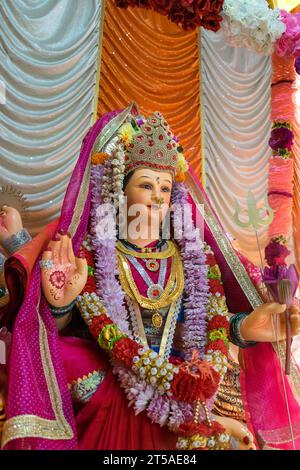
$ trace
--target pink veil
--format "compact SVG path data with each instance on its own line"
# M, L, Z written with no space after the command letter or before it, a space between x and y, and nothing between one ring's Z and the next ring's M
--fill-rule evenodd
M45 299L41 293L41 284L39 263L40 254L34 266L27 284L24 300L14 322L9 365L9 376L7 408L7 421L5 422L2 439L2 448L7 449L41 449L46 450L77 449L77 442L72 405L59 348L58 335L55 325ZM104 115L89 131L83 141L79 158L70 180L63 204L61 214L57 228L67 230L72 234L75 255L81 246L87 229L90 206L90 154L100 135L105 139L105 133L101 132L110 122L118 127L129 111L115 111ZM18 292L10 292L11 295L18 295Z
M241 351L242 366L240 375L243 400L245 408L248 427L254 432L261 449L280 449L284 450L293 449L293 445L291 437L291 427L293 434L295 448L300 450L300 376L298 366L292 359L291 375L288 377L282 374L278 357L285 351L285 346L281 343L279 353L276 346L270 343L259 343L255 346ZM233 249L224 231L205 194L200 182L191 171L188 176L187 183L195 215L197 211L196 205L202 205L202 212L204 216L204 237L207 243L212 247L221 270L228 308L231 313L250 312L262 302L243 265Z

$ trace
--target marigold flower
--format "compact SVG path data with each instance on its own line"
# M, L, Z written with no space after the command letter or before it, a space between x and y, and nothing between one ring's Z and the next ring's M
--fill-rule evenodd
M91 160L92 165L99 165L104 163L109 157L110 156L106 153L94 153Z

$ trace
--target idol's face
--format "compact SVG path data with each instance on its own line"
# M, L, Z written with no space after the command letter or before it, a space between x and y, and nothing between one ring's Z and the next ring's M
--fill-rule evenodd
M166 215L170 205L173 182L171 173L167 172L157 171L145 168L141 168L134 171L134 172L126 186L124 193L127 198L128 216L128 221L132 220L139 213L143 215L145 223L154 227L160 226Z

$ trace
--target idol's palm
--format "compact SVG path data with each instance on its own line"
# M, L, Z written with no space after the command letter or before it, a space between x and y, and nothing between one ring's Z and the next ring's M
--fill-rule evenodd
M62 235L59 239L51 241L46 251L43 252L41 267L42 285L44 294L49 304L55 307L61 307L69 305L80 294L86 283L88 274L87 263L84 257L75 257L73 250L71 238L67 235Z
M264 342L274 342L276 339L281 340L285 339L286 332L285 319L284 313L287 306L274 302L263 304L255 309L242 323L241 328L241 333L245 340ZM298 335L300 331L300 319L299 310L296 306L289 309L291 326L291 332L293 336ZM275 313L277 315L276 332L275 329Z
M6 240L13 235L17 234L23 227L22 220L20 214L17 209L4 205L1 210L0 215L0 243L2 243Z

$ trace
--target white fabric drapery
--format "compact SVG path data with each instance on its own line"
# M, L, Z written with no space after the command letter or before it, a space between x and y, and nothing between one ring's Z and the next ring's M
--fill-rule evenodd
M239 242L240 250L259 265L259 257L255 233L252 229L243 229L237 226L233 219L236 198L243 209L247 209L247 192L252 189L259 206L263 206L263 199L267 192L268 172L268 161L271 155L271 150L268 145L271 128L270 111L271 59L243 49L234 48L225 43L222 34L202 30L201 45L202 75L202 101L204 117L204 144L206 183L206 189L212 204L226 231ZM261 228L259 238L263 248L266 242L267 228ZM248 218L242 217L243 222Z
M1 0L0 5L0 61L1 79L6 89L6 102L0 106L1 169L0 185L12 185L17 189L24 193L29 205L24 223L33 234L58 215L72 169L78 156L82 140L90 125L94 109L94 104L99 38L103 5L103 0Z

